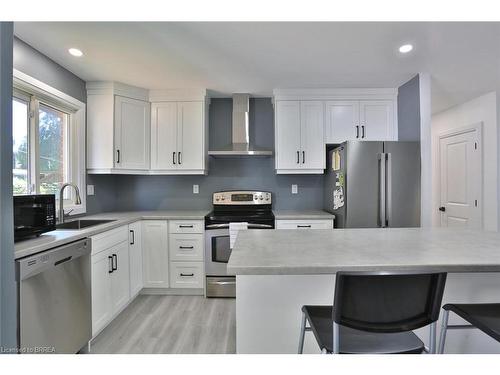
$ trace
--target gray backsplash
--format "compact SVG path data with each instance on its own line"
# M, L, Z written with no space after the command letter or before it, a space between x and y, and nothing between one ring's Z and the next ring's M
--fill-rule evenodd
M209 209L211 205L211 197L213 192L221 190L242 189L271 191L273 195L273 207L279 209L321 209L323 205L323 175L276 175L274 167L274 158L236 158L226 159L209 157L209 174L205 176L170 176L88 175L88 184L95 185L95 196L88 196L87 207L88 214L106 211L176 209ZM273 106L270 98L259 98L250 100L250 138L259 146L274 149ZM212 99L209 115L209 128L210 150L231 142L231 124L232 102L230 98ZM291 184L298 184L298 194L291 195ZM192 184L199 184L199 194L192 194Z

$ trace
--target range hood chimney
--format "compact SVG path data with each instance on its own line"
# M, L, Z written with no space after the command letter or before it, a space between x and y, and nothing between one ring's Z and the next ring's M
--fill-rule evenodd
M254 156L272 156L272 150L267 150L256 147L250 144L249 133L249 104L250 94L233 94L232 132L232 144L228 145L217 150L210 150L207 154L217 157L231 157Z

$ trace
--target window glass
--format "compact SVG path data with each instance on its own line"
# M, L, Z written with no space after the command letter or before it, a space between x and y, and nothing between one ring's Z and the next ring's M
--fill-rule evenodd
M13 189L14 195L29 194L29 160L28 133L29 125L29 103L20 99L14 98L13 101Z
M68 114L57 110L46 105L40 104L39 109L39 172L40 194L57 194L61 185L68 180Z

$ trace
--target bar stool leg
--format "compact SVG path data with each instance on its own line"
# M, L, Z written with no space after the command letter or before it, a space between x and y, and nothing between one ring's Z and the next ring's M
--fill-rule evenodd
M301 330L300 333L298 350L298 354L302 354L303 353L303 349L305 332L306 320L306 316L304 312L302 312Z
M429 353L432 354L436 354L436 328L437 322L434 322L430 324L429 347Z
M444 349L448 324L449 315L449 311L448 310L444 310L443 318L442 323L440 335L439 347L438 351L439 355L444 353Z

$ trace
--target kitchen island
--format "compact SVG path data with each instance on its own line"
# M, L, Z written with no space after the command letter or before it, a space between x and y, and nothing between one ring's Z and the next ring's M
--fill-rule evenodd
M443 228L392 228L385 229L285 230L266 231L258 230L240 232L228 264L228 271L237 275L237 318L237 353L295 353L297 349L300 324L301 306L305 304L332 304L336 271L412 271L419 272L440 271L449 272L443 302L459 303L500 302L500 234L495 232L481 232ZM445 353L500 353L500 344L477 330L449 331ZM307 333L304 351L311 353L320 352L311 333ZM428 329L415 331L427 343ZM458 323L460 319L451 313L450 324Z

